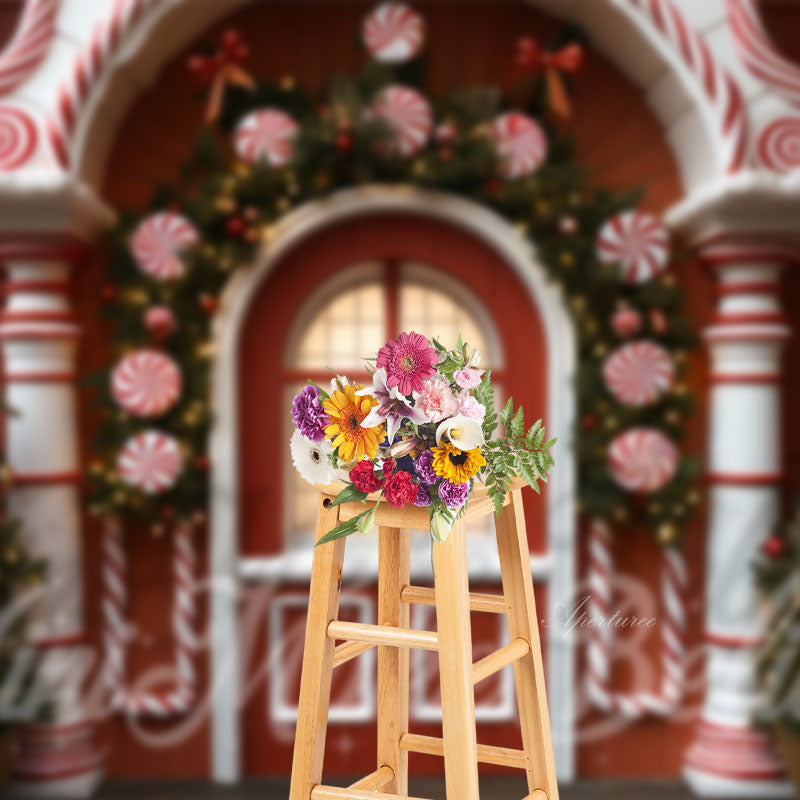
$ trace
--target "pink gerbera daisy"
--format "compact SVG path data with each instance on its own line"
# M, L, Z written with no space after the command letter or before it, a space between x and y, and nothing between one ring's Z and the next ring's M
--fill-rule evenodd
M434 348L430 346L426 336L413 332L400 334L397 340L390 340L378 351L376 367L385 367L387 375L387 385L391 388L396 386L401 394L408 395L413 391L421 392L424 387L424 380L435 374L438 356Z

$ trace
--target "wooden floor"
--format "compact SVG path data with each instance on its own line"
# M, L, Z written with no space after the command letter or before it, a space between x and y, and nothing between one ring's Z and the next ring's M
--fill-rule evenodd
M146 783L138 782L109 784L99 793L98 800L197 800L286 800L288 793L288 781L253 781L234 788L220 788L197 782L165 783ZM693 797L683 784L676 782L612 782L593 781L561 787L561 800L644 800L689 800ZM527 793L524 783L506 779L498 780L485 779L481 783L482 800L521 800ZM444 791L442 782L418 781L410 786L410 795L431 800L444 800Z

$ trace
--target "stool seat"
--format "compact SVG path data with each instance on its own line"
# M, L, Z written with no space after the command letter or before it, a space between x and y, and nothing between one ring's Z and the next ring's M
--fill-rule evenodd
M496 512L484 485L475 486L466 511L456 522L446 542L433 544L434 589L410 585L410 529L428 529L429 509L409 506L396 510L372 494L364 501L376 508L379 541L378 624L345 622L337 619L346 537L316 547L313 561L296 736L289 800L423 800L408 797L408 752L444 757L447 800L479 800L478 763L484 763L526 770L529 794L521 800L558 800L542 659L521 492L522 481L516 480L495 522L503 589L503 596L469 592L467 569L465 522ZM333 669L377 647L377 724L378 754L376 770L346 789L322 785L322 772ZM474 685L509 665L513 665L523 745L522 750L478 744L476 735ZM442 739L409 732L409 651L412 647L438 653L442 703ZM506 614L510 643L477 662L472 662L471 612ZM320 488L317 540L340 523L366 510L363 502L332 504L343 483ZM437 619L437 632L410 629L410 604L435 606Z

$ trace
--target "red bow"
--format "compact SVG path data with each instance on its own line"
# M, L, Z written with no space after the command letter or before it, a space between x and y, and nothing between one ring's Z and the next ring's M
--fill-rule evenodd
M210 85L210 92L206 108L205 121L211 123L217 119L221 110L225 90L228 83L250 89L255 89L255 83L252 77L240 66L249 59L250 51L239 30L229 29L222 34L219 50L212 56L198 54L192 55L188 61L188 70L201 85Z
M544 70L546 79L548 98L553 111L563 117L568 117L571 111L567 93L560 73L575 73L582 67L584 53L582 46L574 42L554 51L544 51L533 37L523 37L517 41L517 63L527 72L535 76Z

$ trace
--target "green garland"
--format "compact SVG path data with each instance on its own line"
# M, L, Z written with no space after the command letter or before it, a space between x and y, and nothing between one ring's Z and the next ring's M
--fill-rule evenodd
M109 370L95 377L104 418L93 446L98 457L90 464L91 508L97 514L127 513L157 527L174 517L201 513L207 503L209 362L214 357L210 326L217 298L234 271L252 264L257 249L272 237L276 221L293 208L341 188L367 184L407 184L454 193L491 208L531 240L554 282L560 285L579 334L579 371L576 378L580 414L577 440L581 511L622 524L646 522L664 545L677 543L681 526L701 498L691 484L699 468L695 460L683 455L677 474L667 487L641 501L615 484L606 466L606 447L613 436L634 425L654 426L678 441L692 408L692 398L684 383L687 351L696 341L681 310L681 294L671 273L641 285L622 285L614 271L599 264L594 254L597 229L612 215L633 205L637 193L617 194L590 185L586 172L574 163L572 144L550 124L545 93L539 79L511 88L515 108L536 117L550 137L548 161L531 177L506 182L498 177L498 156L487 131L490 120L510 105L499 88L461 90L434 102L435 120L451 124L454 137L433 137L421 152L410 158L389 157L381 146L388 130L365 113L377 91L390 82L419 88L424 83L420 61L398 68L371 62L355 77L336 76L322 98L310 96L292 81L258 84L254 91L229 87L218 130L201 128L193 158L183 167L181 183L157 191L151 210L175 208L190 219L202 234L202 244L185 253L186 275L177 281L156 282L141 273L131 258L127 243L138 216L125 216L114 233L108 285L101 290L111 324L113 357L153 344L143 322L144 312L153 305L168 305L178 322L178 329L163 343L164 350L181 365L184 381L183 395L174 408L154 422L136 419L119 409L108 394ZM659 316L660 325L644 324L641 335L657 341L673 355L677 381L673 390L649 408L632 408L617 403L604 387L601 370L604 357L620 343L609 320L621 303L639 311L644 321ZM181 442L188 461L175 487L153 498L121 483L115 465L119 449L132 434L152 426L171 434ZM285 168L243 164L231 156L230 133L237 121L251 110L268 106L283 109L299 123L291 165Z

